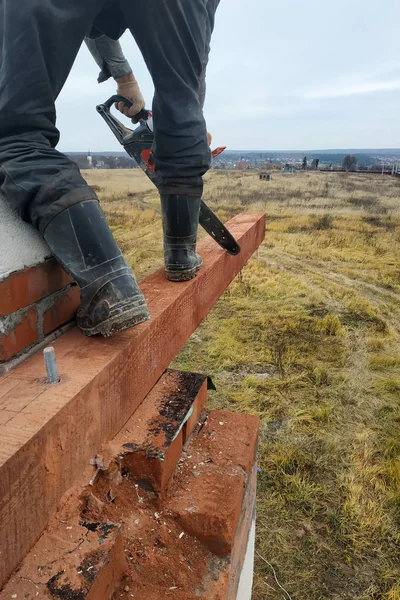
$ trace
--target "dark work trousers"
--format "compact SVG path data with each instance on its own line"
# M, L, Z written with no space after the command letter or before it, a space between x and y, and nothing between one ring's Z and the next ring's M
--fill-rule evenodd
M101 23L102 10L107 5L108 15L111 8L132 32L152 76L155 88L153 107L155 141L154 150L156 169L161 192L200 195L202 191L202 176L210 166L210 153L206 139L206 128L201 105L201 82L208 58L209 46L218 0L0 0L0 190L26 221L31 222L43 233L47 225L59 212L88 197L93 198L94 193L81 176L77 166L55 148L59 140L54 103L66 80L84 38L95 24ZM112 36L104 26L102 33Z

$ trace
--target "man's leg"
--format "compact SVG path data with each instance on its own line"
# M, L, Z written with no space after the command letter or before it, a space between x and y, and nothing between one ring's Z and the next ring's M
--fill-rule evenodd
M193 194L202 189L202 176L210 166L211 158L206 136L206 126L199 97L201 80L207 61L210 42L218 0L128 0L119 0L119 5L130 29L144 57L155 86L153 108L155 143L153 151L160 191L169 193L170 189L183 188Z
M59 212L61 198L72 190L79 189L83 199L90 193L77 167L65 156L54 149L59 139L59 133L55 126L55 110L54 103L66 80L84 37L101 5L95 0L62 2L62 0L3 0L0 4L0 34L2 42L0 46L0 190L26 221L31 222L42 232L50 218Z
M85 35L104 2L100 0L31 0L1 0L0 5L0 162L0 190L26 221L32 222L44 236L55 256L81 286L81 306L78 313L78 325L87 336L99 333L108 335L149 318L146 305L132 273L115 242L104 218L95 193L81 176L78 167L65 156L55 150L59 135L55 125L55 101L65 82Z
M200 202L203 186L202 175L210 168L211 154L207 142L206 126L202 110L201 85L208 59L209 47L218 0L135 0L119 0L119 5L147 64L155 86L153 109L155 143L153 149L156 176L160 192L163 215L165 259L167 276L171 280L178 281L192 278L201 265L201 260L195 252L195 248Z

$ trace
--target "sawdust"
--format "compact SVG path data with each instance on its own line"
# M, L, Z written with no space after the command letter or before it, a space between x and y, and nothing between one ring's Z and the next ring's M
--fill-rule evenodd
M86 527L92 522L96 527L100 518L101 522L123 523L121 532L127 565L128 573L121 583L113 598L132 598L132 592L142 589L144 598L146 586L160 586L164 591L174 587L177 591L194 589L201 593L204 589L204 579L209 570L209 566L215 557L196 539L186 534L171 513L158 509L153 502L153 496L141 488L126 473L122 477L120 483L110 488L110 481L105 470L99 475L93 487L88 487L82 497L81 512L82 519ZM128 586L129 592L125 591Z

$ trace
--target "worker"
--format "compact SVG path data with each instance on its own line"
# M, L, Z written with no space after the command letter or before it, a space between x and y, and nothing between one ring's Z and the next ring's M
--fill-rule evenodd
M163 217L166 276L175 281L193 278L202 263L195 250L204 173L209 169L211 159L201 101L202 87L218 0L84 0L24 0L17 2L2 0L0 6L0 190L25 221L32 223L40 232L63 267L81 286L81 302L77 317L78 326L87 335L101 334L108 336L149 319L148 308L131 269L123 257L110 231L94 191L82 177L76 164L55 149L59 139L54 102L61 92L85 35L97 40L103 35L117 41L128 27L141 51L155 85L153 108L155 142L153 152ZM129 95L126 84L133 84L132 78L122 75L118 83L121 92Z

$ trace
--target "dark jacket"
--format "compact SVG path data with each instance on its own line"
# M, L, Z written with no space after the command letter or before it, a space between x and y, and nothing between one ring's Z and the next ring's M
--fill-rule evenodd
M109 1L102 10L95 20L92 28L87 36L91 39L95 39L99 37L103 34L114 40L118 40L123 34L127 28L124 17L119 9L118 5L114 2Z

